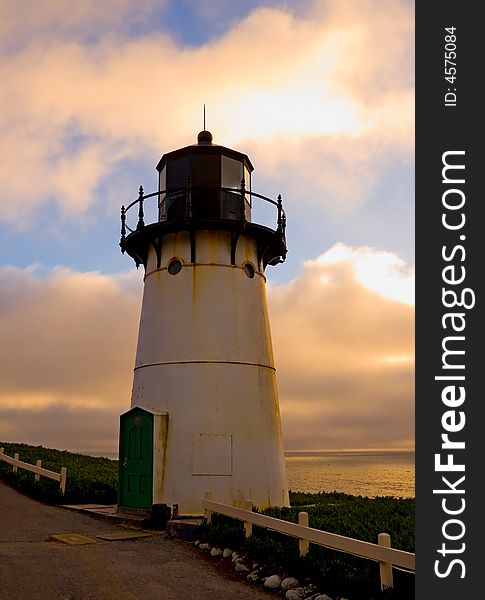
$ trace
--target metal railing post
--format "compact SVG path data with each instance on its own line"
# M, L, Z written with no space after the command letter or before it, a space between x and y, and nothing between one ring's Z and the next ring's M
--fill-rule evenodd
M140 186L139 191L139 208L138 217L139 217L137 225L137 230L143 228L145 224L144 221L144 209L143 205L144 199L144 193L143 186Z
M282 230L282 198L280 193L277 198L277 208L278 212L277 219L277 230L281 232Z
M120 245L122 253L125 253L124 244L126 237L126 210L124 205L122 205L121 210L121 230Z

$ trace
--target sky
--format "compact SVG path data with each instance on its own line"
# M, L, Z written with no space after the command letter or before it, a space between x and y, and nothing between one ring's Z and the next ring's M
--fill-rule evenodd
M0 0L0 409L0 439L75 451L107 454L117 450L119 415L129 409L144 273L119 251L120 206L135 200L140 184L148 192L157 190L156 164L164 153L196 142L197 133L203 128L203 103L214 142L248 154L253 164L253 191L274 198L281 193L287 216L288 257L284 264L267 268L269 308L285 449L413 449L414 441L414 4L408 0L304 0L300 1L216 0L23 0Z

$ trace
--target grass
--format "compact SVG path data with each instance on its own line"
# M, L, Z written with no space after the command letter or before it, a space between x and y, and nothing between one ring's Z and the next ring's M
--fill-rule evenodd
M276 574L297 577L303 584L312 585L333 598L341 596L351 600L411 600L414 596L415 575L394 569L394 586L392 590L380 591L379 565L372 561L312 544L309 553L303 557L299 556L298 540L280 533L253 526L253 535L245 540L242 523L221 515L213 514L211 525L204 523L200 529L200 538L214 545L236 549L250 556L250 562L255 561L263 566L263 575ZM414 499L385 497L370 498L339 493L328 493L310 494L299 492L290 492L291 507L266 509L262 513L277 518L298 523L298 512L304 510L309 513L310 527L377 544L377 533L390 533L393 548L414 552Z
M75 453L19 443L0 442L0 447L4 447L5 454L13 457L17 452L21 461L35 465L39 458L42 462L42 467L59 473L62 466L67 468L67 480L66 493L63 497L59 490L59 482L43 477L36 483L34 473L20 469L14 474L11 466L0 460L0 478L29 496L50 504L89 503L114 504L117 500L118 476L118 462L102 457L93 457Z

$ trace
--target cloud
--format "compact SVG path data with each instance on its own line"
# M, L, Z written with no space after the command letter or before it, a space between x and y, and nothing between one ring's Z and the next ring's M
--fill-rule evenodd
M404 280L411 284L413 275L398 259L380 251L337 245L303 266L301 273L289 284L268 290L269 306L286 449L412 447L414 435L414 310L411 304L393 299L396 274L390 266L395 265ZM44 270L39 267L24 269L5 267L0 272L0 334L2 341L0 352L0 438L75 450L116 451L118 416L129 408L142 284L140 273L108 276L97 273L78 273L65 269ZM358 272L364 263L372 266L366 279ZM386 280L390 283L389 294L385 290ZM373 274L377 285L368 279Z
M57 268L44 274L40 268L20 269L6 266L0 272L0 327L2 346L0 350L1 374L0 392L2 405L10 408L39 409L51 404L66 403L70 406L101 408L108 406L119 406L119 402L129 403L139 310L141 285L136 285L132 275L107 276L96 273L77 273L64 268Z
M139 4L128 0L79 3L73 11L60 1L31 3L32 11L12 11L3 26L8 40L21 29L30 34L0 61L0 77L9 84L0 90L0 151L4 159L0 165L3 193L16 202L1 202L0 218L14 224L20 213L33 224L37 210L54 200L65 217L76 218L95 203L110 173L125 161L157 161L161 153L192 142L201 126L201 106L207 102L208 126L213 130L215 141L253 153L266 184L282 180L295 182L295 192L304 190L301 201L324 205L328 210L357 209L371 193L383 169L393 160L411 161L413 135L412 46L412 15L404 3L395 2L313 2L301 13L274 7L257 7L220 36L199 47L187 47L176 42L168 32L129 31L124 27ZM153 13L154 3L147 0L141 4L139 18ZM114 15L114 20L104 35L97 35Z
M408 301L396 300L407 286L413 286L414 276L397 257L370 248L354 249L338 244L313 261L308 261L299 277L290 283L270 290L269 301L285 440L288 448L373 448L381 446L412 447L414 436L414 310L409 301L411 293L407 290Z
M140 24L153 15L155 8L162 9L166 4L165 0L107 0L85 0L75 3L64 0L23 0L21 8L16 0L2 0L0 7L0 44L12 51L24 45L34 43L39 40L50 44L59 39L76 39L87 41L95 39L99 36L105 36L120 29L126 33L126 23Z
M117 451L117 441L119 433L119 414L124 411L112 406L101 407L79 406L72 406L64 402L57 402L42 407L26 409L0 405L0 431L1 441L12 441L76 452L99 454L110 456Z
M367 247L353 248L341 243L337 243L314 261L306 261L305 266L309 269L319 269L321 265L343 264L348 263L352 266L356 279L368 289L377 293L384 297L409 304L414 304L414 267L407 267L403 260L391 253ZM321 278L322 282L328 283L328 274L322 273Z

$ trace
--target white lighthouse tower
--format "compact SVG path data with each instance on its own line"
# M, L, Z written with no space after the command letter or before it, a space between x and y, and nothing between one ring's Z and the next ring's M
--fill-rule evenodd
M159 191L145 196L141 187L139 198L122 211L121 249L144 267L144 289L130 410L120 420L120 469L119 508L150 508L155 504L177 505L180 515L200 515L203 496L209 490L214 500L235 505L241 498L250 499L258 508L289 505L275 372L266 298L266 267L283 262L286 256L285 217L280 196L276 202L251 191L252 165L247 155L212 143L211 132L201 131L196 144L164 154L158 165ZM251 221L253 201L273 209L275 229ZM145 222L150 201L156 209L155 222Z

